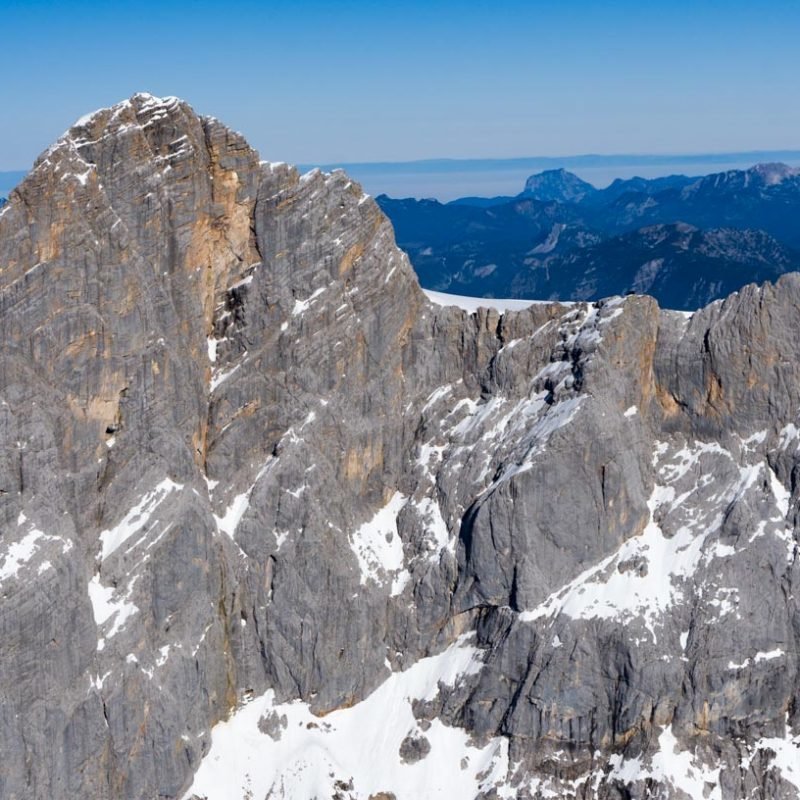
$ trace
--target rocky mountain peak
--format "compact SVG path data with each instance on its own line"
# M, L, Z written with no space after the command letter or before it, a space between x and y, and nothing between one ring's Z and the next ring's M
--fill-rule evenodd
M766 185L774 185L780 183L787 178L792 178L800 176L800 169L791 167L783 163L764 163L753 166L750 171L761 178Z
M800 175L800 170L781 163L759 164L745 170L730 170L700 178L683 188L681 195L684 199L695 196L706 197L716 196L719 202L731 196L745 200L750 197L760 198L763 191L767 195L776 187Z
M590 184L563 168L548 170L529 177L526 182L523 194L542 201L573 202L578 202L594 194L597 190Z
M0 745L6 756L0 788L2 798L105 798L394 797L401 800L455 792L462 798L523 797L716 796L795 796L797 736L796 480L800 402L797 275L742 291L691 315L662 311L649 296L616 297L593 303L538 303L508 311L425 298L379 207L342 172L300 174L288 165L263 163L242 137L176 100L139 95L83 119L43 155L0 213L0 588L3 592Z

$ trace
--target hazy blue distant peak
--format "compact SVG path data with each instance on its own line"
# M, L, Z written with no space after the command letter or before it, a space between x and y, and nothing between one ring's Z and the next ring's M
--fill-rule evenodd
M636 193L647 195L653 195L668 189L680 189L696 182L699 178L676 174L652 178L645 178L637 176L627 179L617 178L608 186L599 192L598 196L604 201L609 202L627 194Z
M597 192L596 188L576 175L562 168L543 171L529 177L526 182L523 194L542 201L578 202Z
M629 193L652 195L667 189L680 189L700 180L682 175L672 175L654 178L633 177L628 179L616 178L610 185L603 189L598 189L565 168L542 171L528 178L522 195L545 201L570 202L574 203L587 202L609 202Z
M715 179L719 181L738 179L747 182L759 182L765 185L775 185L789 178L800 176L800 169L793 167L781 162L770 162L766 163L758 163L746 170L732 170L707 176L707 179Z
M769 193L789 191L793 193L800 190L800 169L778 162L760 163L743 170L732 170L711 174L697 179L682 189L682 197L688 198L694 195L719 194L723 192L736 192L748 196L753 193L759 194L763 192Z
M800 181L800 169L781 162L765 162L743 169L732 169L699 177L688 177L684 175L672 175L654 178L635 177L627 179L616 178L607 188L598 190L590 183L563 168L547 170L530 176L520 197L530 197L547 202L578 203L586 202L594 204L612 202L618 198L630 195L654 196L669 190L680 190L686 198L697 193L752 190L761 191L786 184L793 187ZM474 201L469 204L479 205Z
M773 162L771 163L760 163L751 168L750 172L758 175L768 184L778 183L789 177L797 177L800 173L800 168L793 167L781 162Z

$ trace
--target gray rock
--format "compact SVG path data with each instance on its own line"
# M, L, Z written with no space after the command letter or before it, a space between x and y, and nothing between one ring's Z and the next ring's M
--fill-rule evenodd
M321 715L359 703L388 677L473 631L483 654L480 668L413 707L419 720L463 727L476 743L507 739L509 768L503 780L484 777L474 796L649 797L796 797L796 777L784 765L797 751L797 546L800 277L750 288L690 316L660 310L650 297L618 298L595 304L536 304L516 313L434 306L423 295L384 215L343 172L299 174L288 166L263 163L241 137L179 101L140 95L80 122L46 152L0 213L0 633L1 798L182 798L211 743L211 727L269 689L277 702L300 700ZM357 783L342 775L341 796L363 797ZM282 732L278 715L261 717L268 735Z
M411 733L405 738L401 744L399 752L400 759L404 763L412 764L422 760L430 753L431 749L430 743L426 737L422 735Z
M280 740L283 731L287 728L288 722L286 715L279 715L275 712L261 716L258 722L258 727L261 732L266 734L275 740Z

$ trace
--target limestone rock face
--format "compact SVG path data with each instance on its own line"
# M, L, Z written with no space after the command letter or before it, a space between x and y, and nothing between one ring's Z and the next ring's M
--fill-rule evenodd
M46 152L0 212L0 632L0 798L343 798L448 796L494 798L797 797L800 785L797 652L800 623L795 596L800 384L800 278L791 274L688 315L662 310L648 297L614 298L594 304L537 304L508 313L436 305L424 296L379 207L341 172L300 174L287 165L262 162L242 137L176 99L139 95L80 121Z

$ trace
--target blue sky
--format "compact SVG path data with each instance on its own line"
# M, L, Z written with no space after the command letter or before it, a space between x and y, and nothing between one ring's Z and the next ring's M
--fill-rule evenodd
M142 90L185 97L199 112L212 114L244 133L265 159L307 163L630 152L679 153L800 148L800 0L602 2L541 0L352 2L207 2L59 2L4 0L0 9L0 46L4 55L0 88L0 170L23 169L78 116Z

